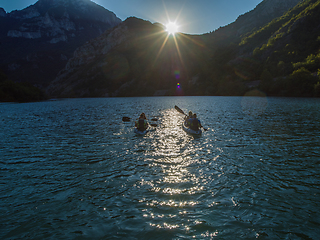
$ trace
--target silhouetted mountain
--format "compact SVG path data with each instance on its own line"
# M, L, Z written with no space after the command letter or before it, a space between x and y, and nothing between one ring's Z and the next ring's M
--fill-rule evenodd
M9 79L22 82L27 81L42 86L46 86L66 64L76 48L82 45L87 41L98 36L106 30L118 25L121 21L115 14L94 3L89 0L40 0L33 5L19 11L14 11L7 13L2 9L0 9L0 53L0 67L8 74Z
M310 0L302 1L296 6L297 0L280 1L270 0L265 0L253 10L238 18L236 22L209 34L195 36L177 33L175 37L168 36L161 25L135 18L129 18L115 28L111 29L77 49L65 68L51 84L48 89L48 94L59 97L135 96L168 95L244 95L250 90L258 88L270 95L285 96L312 96L316 95L318 77L316 72L319 67L319 10L320 0ZM309 66L307 58L312 59L314 64ZM305 70L298 67L304 66Z
M3 8L0 8L0 17L5 17L7 13L6 12Z
M205 64L208 58L206 47L201 44L201 37L190 37L183 34L179 34L174 38L166 33L161 25L131 17L113 29L106 32L99 37L86 43L75 51L74 57L70 59L66 67L49 87L48 92L52 95L69 97L112 96L136 96L153 95L158 91L171 95L176 93L177 82L185 82L192 77L192 73L198 71L201 67L202 63ZM175 41L184 42L177 47ZM199 40L199 45L194 43Z

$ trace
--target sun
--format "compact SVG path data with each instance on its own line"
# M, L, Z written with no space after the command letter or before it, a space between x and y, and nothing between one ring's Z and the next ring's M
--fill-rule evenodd
M170 22L166 24L166 31L167 31L169 35L175 35L176 31L177 33L179 29L179 27L176 22Z

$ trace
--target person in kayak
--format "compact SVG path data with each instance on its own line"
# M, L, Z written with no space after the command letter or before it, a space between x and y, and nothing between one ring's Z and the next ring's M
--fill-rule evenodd
M189 115L185 117L185 125L186 127L190 127L191 123L193 119L193 116L192 111L189 111Z
M145 115L145 113L141 113L140 117L139 118L135 123L135 127L140 131L145 131L148 127L148 123L147 119Z
M191 121L190 128L191 129L195 131L198 131L202 126L200 121L201 120L197 119L197 116L194 112L193 117Z

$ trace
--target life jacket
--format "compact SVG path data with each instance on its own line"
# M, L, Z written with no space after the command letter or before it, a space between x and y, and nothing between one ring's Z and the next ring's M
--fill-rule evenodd
M138 119L137 125L137 129L140 131L143 131L147 129L147 121L146 123L145 119Z
M197 118L195 118L191 121L190 128L191 129L195 131L198 131L200 126L199 122Z

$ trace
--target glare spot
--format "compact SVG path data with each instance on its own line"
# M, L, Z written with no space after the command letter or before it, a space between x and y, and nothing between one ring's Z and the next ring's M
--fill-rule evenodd
M167 31L169 35L175 35L175 34L178 30L179 29L178 25L174 22L168 22L170 23L166 24L166 31Z

